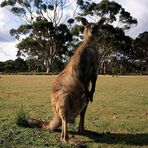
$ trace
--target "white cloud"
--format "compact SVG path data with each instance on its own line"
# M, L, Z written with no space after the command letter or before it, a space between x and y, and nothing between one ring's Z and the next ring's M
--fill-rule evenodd
M15 47L18 42L16 41L14 42L1 42L0 45L0 61L5 61L10 59L14 59L12 60L16 59L17 48Z
M0 25L0 42L14 42L16 39L14 37L10 36L9 32L9 28L5 27L5 25Z
M131 13L133 17L140 18L141 18L145 15L143 14L147 14L144 12L147 12L148 5L148 1L146 0L139 0L141 1L137 0L114 0L117 2L121 3L124 8Z
M10 36L9 31L10 29L15 28L21 23L21 20L17 17L16 17L4 8L0 8L0 61L2 61L10 59L14 59L16 58L17 48L15 47L17 43L17 42L14 38ZM148 9L148 0L115 0L115 1L123 6L123 8L129 12L130 12L133 17L137 18L138 22L138 26L135 27L130 29L129 33L127 34L133 37L136 37L141 33L145 31L148 31L148 17L147 13ZM68 9L68 7L64 14L65 15L65 19L66 18L73 14L72 13L71 9ZM69 2L72 6L71 8L75 9L76 5L73 0L69 0ZM102 0L93 0L99 2ZM2 1L4 0L0 0L0 4Z
M123 9L124 7L126 11L130 12L132 16L138 20L138 24L137 26L130 29L128 33L128 35L129 35L135 38L136 37L140 34L138 33L141 33L147 30L148 32L148 14L147 16L148 12L148 0L114 0L117 2L122 5Z
M18 27L19 22L17 17L16 17L8 11L6 9L2 8L0 8L0 61L4 61L10 59L16 59L17 48L15 47L17 43L16 39L9 34L10 29L15 28L17 25ZM2 1L3 0L0 0L0 4Z

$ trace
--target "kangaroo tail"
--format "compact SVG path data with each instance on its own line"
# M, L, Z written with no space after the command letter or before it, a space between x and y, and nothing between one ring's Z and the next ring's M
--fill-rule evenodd
M28 120L27 118L27 123L29 127L35 127L42 128L42 127L44 123L45 122L37 119L29 118Z
M52 130L50 131L56 130L60 127L62 123L61 124L61 120L59 116L54 116L52 120L50 121L44 121L36 119L30 118L27 120L28 125L31 127L36 127L45 129Z

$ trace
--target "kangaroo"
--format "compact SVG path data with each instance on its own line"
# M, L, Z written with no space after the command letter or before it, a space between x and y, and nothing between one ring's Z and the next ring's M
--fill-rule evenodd
M61 141L68 142L69 136L68 138L68 133L67 124L70 122L74 122L76 117L76 116L80 115L80 119L79 123L78 132L81 133L84 131L84 122L85 114L89 101L93 102L93 95L95 91L95 87L98 73L98 63L99 59L98 50L95 46L96 42L96 38L99 26L103 25L103 21L99 21L98 23L89 23L85 18L81 18L81 21L85 28L84 29L84 38L83 42L79 45L74 54L65 68L57 77L53 83L52 88L51 95L51 99L54 115L53 119L50 121L42 121L34 119L29 119L28 122L31 126L33 124L45 129L54 130L58 129L61 125L62 127L61 137ZM89 91L89 85L91 82L91 88Z

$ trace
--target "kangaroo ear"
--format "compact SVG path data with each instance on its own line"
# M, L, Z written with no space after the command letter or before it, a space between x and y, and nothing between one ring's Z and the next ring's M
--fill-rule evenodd
M88 20L82 17L80 19L81 23L85 26L89 24L89 22L87 21Z
M102 26L106 20L106 18L102 17L98 22L98 24L97 22L98 27Z

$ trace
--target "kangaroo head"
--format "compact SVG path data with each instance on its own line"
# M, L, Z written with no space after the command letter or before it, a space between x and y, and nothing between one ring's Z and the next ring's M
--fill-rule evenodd
M84 39L88 39L92 38L97 37L99 28L102 26L105 21L105 20L103 17L99 22L95 23L90 23L86 20L88 19L82 18L81 17L81 21L85 28L84 29Z

